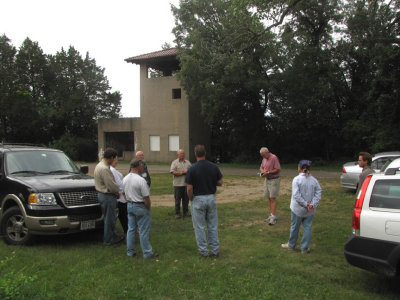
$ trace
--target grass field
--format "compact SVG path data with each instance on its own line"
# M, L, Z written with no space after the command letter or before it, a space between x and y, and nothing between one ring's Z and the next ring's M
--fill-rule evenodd
M219 220L219 233L221 245L219 258L202 258L198 256L191 219L174 220L173 207L152 207L153 222L150 240L154 250L161 255L157 260L144 260L141 256L141 250L137 242L138 258L127 258L124 244L105 248L102 243L102 232L89 232L82 234L53 237L39 237L32 246L19 247L9 246L0 241L0 299L391 299L399 297L399 281L387 279L351 266L346 261L343 254L343 246L351 231L352 208L355 195L342 190L337 179L324 179L320 181L323 190L323 197L314 220L310 255L302 255L299 250L291 252L280 248L280 244L287 242L290 224L289 195L282 195L278 201L278 224L269 227L264 221L267 203L261 196L251 201L222 204L218 206ZM161 194L170 191L171 177L164 174L153 174L152 194ZM229 184L229 176L225 179Z

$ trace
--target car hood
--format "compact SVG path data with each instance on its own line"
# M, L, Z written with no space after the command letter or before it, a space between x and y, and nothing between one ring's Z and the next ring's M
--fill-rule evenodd
M72 174L65 175L49 175L31 176L27 176L13 175L8 177L13 180L21 183L29 187L36 192L62 192L67 191L90 190L95 190L94 180L93 177L81 174Z

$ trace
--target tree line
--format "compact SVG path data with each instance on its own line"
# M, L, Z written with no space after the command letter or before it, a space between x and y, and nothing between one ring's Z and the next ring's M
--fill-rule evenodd
M95 60L87 53L84 58L72 45L68 50L61 49L54 55L44 54L38 43L26 38L18 50L12 45L10 39L5 35L1 35L0 43L0 141L10 143L29 143L46 145L64 150L72 159L93 160L97 159L97 119L102 118L111 118L118 117L121 107L121 95L118 91L112 92L107 78L104 74L104 68L97 66Z
M254 155L263 144L286 161L292 161L304 157L327 160L354 155L360 150L374 152L400 149L400 78L400 3L396 0L357 0L353 1L337 0L181 0L179 7L172 6L175 22L174 32L179 49L181 69L178 75L190 101L197 102L212 130L212 151L223 161L251 161L259 158Z

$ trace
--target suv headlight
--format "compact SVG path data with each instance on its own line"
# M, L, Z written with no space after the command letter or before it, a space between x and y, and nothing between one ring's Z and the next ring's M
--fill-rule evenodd
M30 204L39 205L57 205L55 197L53 193L37 193L35 194L30 194L29 197L29 202Z

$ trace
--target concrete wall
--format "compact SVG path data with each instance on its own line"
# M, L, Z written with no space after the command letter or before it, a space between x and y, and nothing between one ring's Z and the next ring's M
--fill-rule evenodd
M140 90L141 124L140 137L138 137L138 148L144 152L147 161L156 162L169 162L177 158L176 151L169 151L169 135L179 135L179 148L184 149L188 154L189 150L189 112L187 97L183 89L181 91L181 99L172 99L172 89L181 88L178 80L174 76L151 78L147 78L147 67L141 64L140 71ZM150 151L150 136L160 136L160 151Z
M99 120L98 125L98 151L106 149L105 132L134 132L134 149L137 149L140 132L140 125L141 121L140 118L120 118L116 119L103 119ZM128 151L123 154L121 159L130 161L135 155L135 152Z

